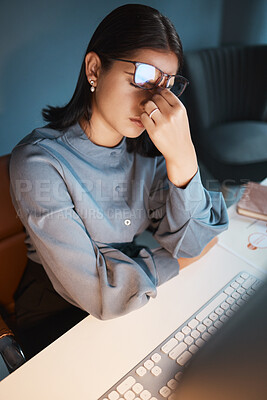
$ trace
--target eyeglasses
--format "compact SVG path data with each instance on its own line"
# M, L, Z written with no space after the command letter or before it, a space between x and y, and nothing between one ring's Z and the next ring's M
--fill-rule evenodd
M131 63L135 65L134 78L134 84L138 87L147 90L153 89L160 86L166 88L171 89L175 85L175 92L178 97L184 92L189 83L187 79L180 75L170 75L162 71L158 68L152 65L144 63L116 58L112 58L113 60Z

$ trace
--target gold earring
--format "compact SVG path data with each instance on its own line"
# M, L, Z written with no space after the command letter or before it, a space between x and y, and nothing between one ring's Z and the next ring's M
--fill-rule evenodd
M93 92L95 91L95 87L93 86L94 84L94 80L90 80L89 82L91 86L90 91Z

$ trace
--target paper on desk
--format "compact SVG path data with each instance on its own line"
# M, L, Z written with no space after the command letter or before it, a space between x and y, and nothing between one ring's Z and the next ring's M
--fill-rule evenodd
M230 221L228 230L219 235L219 245L220 245L230 251L261 271L267 274L267 223L263 221L257 220L239 215L235 210L236 204L230 207L228 212Z

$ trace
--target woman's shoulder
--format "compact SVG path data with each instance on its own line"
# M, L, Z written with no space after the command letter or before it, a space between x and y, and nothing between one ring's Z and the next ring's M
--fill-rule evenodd
M58 138L64 134L64 132L50 128L49 129L48 125L42 127L34 129L32 132L27 135L17 144L13 150L13 151L24 146L37 144L41 141L46 140L54 140Z
M59 167L58 163L55 156L51 150L51 143L55 142L63 133L59 131L52 129L47 126L34 129L31 133L24 137L13 149L11 153L10 164L10 171L20 171L26 173L26 170L34 170L37 164L40 165L50 164Z
M51 158L57 158L56 156L57 152L58 154L63 150L60 150L61 146L62 138L68 134L68 133L73 127L67 128L64 130L56 130L47 125L35 129L21 140L13 149L11 153L11 163L14 158L30 159L28 158L37 154L43 157Z

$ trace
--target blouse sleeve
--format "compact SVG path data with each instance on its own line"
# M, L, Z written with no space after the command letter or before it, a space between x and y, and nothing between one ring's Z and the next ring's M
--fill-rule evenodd
M63 178L63 172L57 160L51 155L43 155L37 146L32 146L29 158L22 149L13 151L10 165L11 191L13 202L17 212L28 232L42 264L55 289L63 298L100 319L109 319L125 314L146 304L150 298L156 296L156 286L158 282L158 277L153 258L150 252L144 248L139 253L137 257L131 258L122 252L107 245L98 245L91 238L81 218L76 212L69 192ZM47 187L50 183L53 190L48 191Z
M228 216L226 206L222 194L219 192L208 191L202 186L199 170L184 189L177 187L168 180L166 170L165 161L163 157L159 157L154 183L149 198L149 216L154 232L154 236L161 246L171 254L174 258L185 257L193 257L199 255L203 249L210 240L228 227Z

